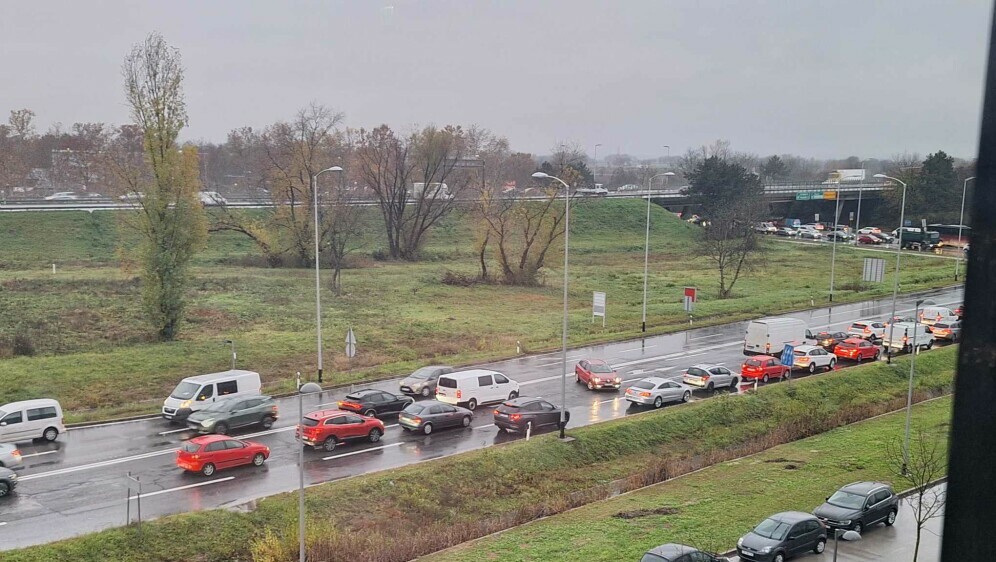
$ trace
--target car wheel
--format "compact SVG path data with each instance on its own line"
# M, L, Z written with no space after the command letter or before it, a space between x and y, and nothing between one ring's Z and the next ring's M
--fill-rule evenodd
M519 393L515 391L511 391L508 398L510 400L518 399Z
M226 435L229 430L228 425L223 422L219 422L215 425L214 432L220 435Z
M816 364L811 362L808 369L809 373L811 374L815 373L816 369Z
M732 390L736 390L737 389L739 385L739 381L737 378L733 378L731 381L729 388Z
M43 436L45 440L51 442L57 439L59 433L57 429L53 427L49 427L44 431Z
M471 424L472 420L471 416L464 416L462 420L462 426L465 427L469 427Z
M784 562L785 558L784 554L779 552L773 557L772 562Z
M431 423L427 423L423 426L422 430L425 435L428 435L432 433L433 429L432 425Z
M663 401L662 397L658 396L655 400L653 404L655 409L656 408L661 408L663 405Z
M859 534L861 534L863 530L863 526L861 522L859 521L855 523L854 523L852 527L852 531L853 530Z
M327 452L333 452L337 445L336 438L330 435L323 443L323 449Z
M827 370L830 371L834 369L835 367L836 361L833 359L830 360Z
M369 417L376 417L376 411L372 409L368 409L370 410L365 411L363 415Z
M472 398L468 401L467 405L468 409L472 411L476 409L477 405L477 400L473 398Z
M933 344L933 340L929 340L926 346L927 351L928 350L930 350L932 348Z
M815 545L813 550L816 554L820 554L824 552L826 545L826 539L820 538Z
M262 428L266 430L270 429L273 426L275 419L271 416L268 415L263 417L261 424Z
M368 438L371 443L375 443L380 441L382 434L381 430L377 428L373 428L368 434Z
M258 453L253 456L252 462L254 466L262 466L265 461L265 457L263 453Z
M863 360L863 356L859 353L855 359L858 364L860 364L862 361Z
M0 497L4 497L8 495L10 491L10 489L9 485L5 482L0 482Z
M689 402L691 395L690 391L685 391L682 397L682 402L685 403Z
M873 360L878 361L880 358L881 353L880 349L876 349L875 354L874 352Z
M706 388L707 392L709 392L711 393L715 391L715 387L713 382L709 382Z
M576 383L579 384L581 383L581 380L578 374L576 374Z
M887 526L891 526L895 523L897 515L897 514L896 510L891 510L889 513L885 523Z
M588 391L589 390L594 390L594 386L593 382L589 381L587 384Z
M765 384L769 382L769 376L766 374L764 374L761 379L762 383L766 383Z
M420 393L423 398L428 398L430 395L431 391L429 387L424 387Z
M201 472L204 476L209 477L215 473L216 469L215 465L211 463L208 463L202 466Z
M791 370L784 370L781 377L783 380L787 380L791 379L792 375L792 374Z

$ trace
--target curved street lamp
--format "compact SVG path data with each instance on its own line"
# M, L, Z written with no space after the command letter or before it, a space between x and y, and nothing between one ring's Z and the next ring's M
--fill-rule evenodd
M665 177L665 190L667 183L667 179L675 175L673 172L665 172L653 176L648 179L647 198L646 232L643 289L643 298L642 315L641 332L646 332L647 302L648 268L649 244L650 217L651 207L651 198L650 194L652 186L653 180L658 177Z
M552 179L563 185L566 190L565 198L564 255L563 305L562 342L562 370L560 428L560 438L565 439L566 411L566 389L567 367L567 341L568 319L568 266L569 244L570 186L561 179L543 172L534 172L531 177L538 179Z
M901 207L900 224L897 233L896 268L894 280L892 303L892 310L889 321L890 330L889 335L890 344L886 362L891 363L892 350L894 346L891 345L893 336L896 312L897 297L898 293L900 269L900 260L902 245L902 235L905 219L905 207L907 184L902 180L883 174L875 174L873 178L886 179L897 182L903 186Z
M316 324L318 364L317 368L318 382L322 382L323 374L322 340L321 329L320 278L320 245L317 178L324 173L329 172L343 172L343 168L338 165L322 170L315 174L311 178L311 186L313 194L313 205L315 240L315 277L316 299Z
M963 192L958 230L958 245L961 250L961 255L956 259L955 276L955 281L958 280L960 264L964 256L964 250L961 245L962 239L962 230L964 222L964 215L965 199L967 191L967 186L968 182L977 179L973 176L964 180L963 187Z

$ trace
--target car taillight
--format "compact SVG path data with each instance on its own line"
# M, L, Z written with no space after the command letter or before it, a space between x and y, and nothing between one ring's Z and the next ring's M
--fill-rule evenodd
M648 392L644 391L645 392L640 392L639 396L644 397L649 397L652 395Z
M272 405L271 408L271 412L275 414L278 413L278 409L277 405Z
M871 332L870 328L866 327L865 327L863 331L863 333L867 334Z
M495 409L493 412L494 415L498 415L500 413L498 409Z
M22 455L22 453L17 449L16 449L11 452L12 456L17 457L23 456Z
M519 421L521 418L521 414L511 414L510 416L510 420L513 421Z
M420 424L422 421L423 420L419 417L415 417L411 418L411 421L416 424Z
M462 392L461 390L457 390L456 393L456 397L457 399L461 399L462 397Z
M797 359L798 362L803 363L808 363L810 359L807 357L801 357Z
M700 376L701 380L706 381L710 378L710 375L702 375Z

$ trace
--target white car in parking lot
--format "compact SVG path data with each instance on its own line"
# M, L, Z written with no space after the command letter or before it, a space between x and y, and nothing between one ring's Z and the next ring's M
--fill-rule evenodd
M836 355L818 346L808 345L794 346L793 353L794 357L793 362L793 368L797 368L807 370L811 373L815 373L818 368L822 368L829 371L835 367L836 363Z

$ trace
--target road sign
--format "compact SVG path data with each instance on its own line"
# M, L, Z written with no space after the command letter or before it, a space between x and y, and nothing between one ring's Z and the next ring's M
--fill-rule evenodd
M684 310L689 313L692 313L694 309L694 304L697 299L697 289L694 287L685 287L684 290L683 302L684 306Z
M870 282L882 282L883 280L885 267L885 260L877 258L864 258L863 275L863 281Z
M794 346L790 344L785 344L781 357L781 365L785 366L792 367L794 360Z
M822 198L825 200L833 200L837 199L837 191L824 191L822 194Z
M345 352L347 357L350 358L354 357L356 353L356 339L352 328L350 327L347 333L345 343L346 343Z
M806 201L810 200L810 193L807 191L798 191L795 196L795 200L802 201Z
M602 325L605 326L606 308L606 293L594 291L593 294L593 309L592 324L596 316L602 316Z
M819 213L815 213L814 216L814 222L819 222L820 218L818 217L820 217Z

